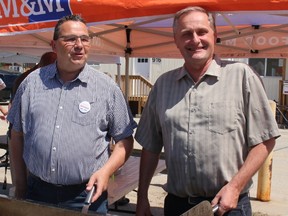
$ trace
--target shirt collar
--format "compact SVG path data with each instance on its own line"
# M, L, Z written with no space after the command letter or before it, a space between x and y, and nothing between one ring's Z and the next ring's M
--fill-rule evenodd
M89 67L87 63L86 63L82 70L79 74L77 78L75 79L77 79L84 83L88 83L89 78L88 67Z
M220 77L221 60L216 56L215 55L213 60L212 60L210 65L204 75L205 77L206 75L211 76ZM186 76L189 76L189 74L187 70L185 69L184 65L179 69L179 73L177 75L176 79L179 80Z
M214 57L214 59L212 61L205 74L206 75L214 76L218 78L219 76L220 78L221 61L218 57Z
M176 77L176 79L177 81L181 79L186 76L188 76L188 73L185 68L184 65L180 68L179 67L179 72Z
M86 63L82 70L79 74L77 78L74 81L78 80L84 83L87 83L89 79L88 67L89 67L87 63ZM58 71L56 61L53 66L54 68L54 70L51 70L48 76L49 79L52 79L56 77L59 79Z

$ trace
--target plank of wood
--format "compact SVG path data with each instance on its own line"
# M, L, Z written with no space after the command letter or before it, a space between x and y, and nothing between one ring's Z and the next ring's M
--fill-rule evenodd
M118 174L114 175L109 181L108 190L108 204L110 205L112 204L133 190L138 187L139 176L140 164L140 157L138 157L130 156ZM162 171L166 169L165 161L163 160L159 160L159 161L154 174L155 175Z

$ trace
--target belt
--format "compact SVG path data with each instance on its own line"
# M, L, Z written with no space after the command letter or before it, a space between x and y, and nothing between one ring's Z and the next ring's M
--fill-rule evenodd
M37 181L38 182L39 182L45 185L46 186L54 187L59 188L64 188L62 189L67 188L67 189L72 188L79 188L84 187L85 189L87 182L88 184L88 181L78 184L65 185L61 184L55 184L47 182L43 180L39 177L34 175L35 174L29 173L29 175L28 176Z

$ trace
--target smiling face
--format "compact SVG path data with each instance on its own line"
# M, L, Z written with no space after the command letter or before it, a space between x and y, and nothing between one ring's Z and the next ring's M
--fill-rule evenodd
M63 71L75 73L76 71L80 72L80 71L84 66L87 61L90 45L88 30L85 24L79 21L65 21L59 28L59 37L55 40L52 41L53 51L57 53L57 66L59 71Z
M209 64L213 58L215 42L216 40L216 34L212 28L207 15L204 13L197 11L192 11L182 15L178 20L175 28L174 29L174 39L177 47L180 51L185 61L185 65L189 68L193 67L202 68Z

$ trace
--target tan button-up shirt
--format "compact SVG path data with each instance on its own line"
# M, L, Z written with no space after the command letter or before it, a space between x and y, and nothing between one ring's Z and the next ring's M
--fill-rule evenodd
M135 138L144 148L158 154L164 145L168 173L167 192L183 197L190 196L200 196L211 197L215 195L224 184L231 180L245 161L250 147L269 139L280 135L266 95L260 79L251 69L248 65L241 63L234 63L224 64L224 62L213 60L208 70L196 85L183 67L163 74L156 82L151 92L138 127ZM247 192L253 181L251 180L243 192Z

